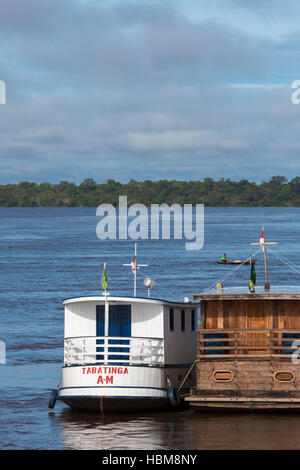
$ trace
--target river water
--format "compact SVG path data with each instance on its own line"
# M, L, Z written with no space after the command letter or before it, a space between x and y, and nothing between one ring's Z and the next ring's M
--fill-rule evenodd
M99 295L103 263L106 261L109 289L112 295L133 295L133 283L131 269L121 265L130 262L133 256L134 244L132 240L99 240L96 235L96 227L99 219L94 208L0 208L0 340L6 344L6 364L0 364L0 449L145 449L149 450L198 449L300 449L300 415L252 414L203 414L190 411L116 416L74 412L58 401L53 411L48 409L49 391L57 385L63 358L63 299L88 295ZM267 240L279 242L272 250L294 263L289 267L272 254L268 255L270 284L299 286L300 256L298 249L300 238L300 208L205 208L204 245L201 250L185 250L185 240L138 240L138 262L149 265L138 272L137 295L145 297L147 293L142 280L148 276L157 281L152 297L180 301L208 288L230 271L232 267L215 264L225 251L230 259L245 259L256 250L250 243L258 241L264 224ZM224 281L224 286L248 286L250 268L244 265ZM264 268L262 252L256 254L257 285L264 283Z

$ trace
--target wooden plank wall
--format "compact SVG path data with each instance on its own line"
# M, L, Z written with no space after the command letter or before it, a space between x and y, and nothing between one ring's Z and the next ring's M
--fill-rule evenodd
M296 329L300 329L300 300L286 300L282 299L276 300L250 300L210 300L202 301L201 305L202 327L209 329L228 329L265 328Z
M226 391L238 392L243 394L248 391L257 391L259 395L263 395L263 391L267 395L273 392L296 392L300 397L300 373L299 366L289 361L283 361L259 360L254 358L250 360L236 360L232 361L220 360L201 360L197 365L196 373L197 391L226 393ZM295 378L292 382L284 383L280 383L274 380L274 374L279 371L290 371L294 374ZM231 371L234 379L230 382L217 382L213 377L215 371Z

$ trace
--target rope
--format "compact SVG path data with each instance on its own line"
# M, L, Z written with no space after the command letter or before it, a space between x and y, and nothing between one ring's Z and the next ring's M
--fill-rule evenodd
M58 391L60 386L60 385L62 377L63 376L60 376L57 386Z
M239 269L247 262L249 261L251 257L255 256L260 250L261 252L261 248L260 248L252 255L251 255L244 261L235 268L230 272L228 273L219 280L215 282L209 287L202 292L205 293L208 291L218 283L220 283L222 282L229 277L235 272Z
M283 262L296 272L299 274L300 274L299 268L292 262L286 259L282 256L270 249L269 250L272 254L276 256Z
M179 392L186 380L188 376L197 362L199 361L196 359L188 371L185 377L179 386L177 390L177 392Z
M289 262L289 264L294 266L295 268L299 269L297 265L292 261L286 259L286 262ZM283 255L278 254L278 256L281 256L282 258L283 261L284 259ZM274 254L276 254L275 251Z

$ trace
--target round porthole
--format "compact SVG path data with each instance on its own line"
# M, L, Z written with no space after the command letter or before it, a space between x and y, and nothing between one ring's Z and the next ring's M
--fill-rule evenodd
M295 380L295 376L293 372L291 371L276 371L274 374L274 381L283 383L282 382L286 383L288 382L292 382Z
M231 382L234 378L234 376L232 371L224 370L215 370L213 373L213 380L215 380L217 382Z

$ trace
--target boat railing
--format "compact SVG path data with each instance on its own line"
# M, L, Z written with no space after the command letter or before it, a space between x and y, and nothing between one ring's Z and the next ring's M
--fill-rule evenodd
M299 350L300 356L300 329L199 329L197 332L197 359L232 358L249 358L249 356L262 357L269 357L283 358L291 360L291 355Z
M102 337L95 337L88 336L84 337L79 337L65 338L64 345L64 365L99 364L115 364L142 365L142 364L154 366L155 365L162 365L164 362L164 340L161 338L137 337L114 337L110 336Z

